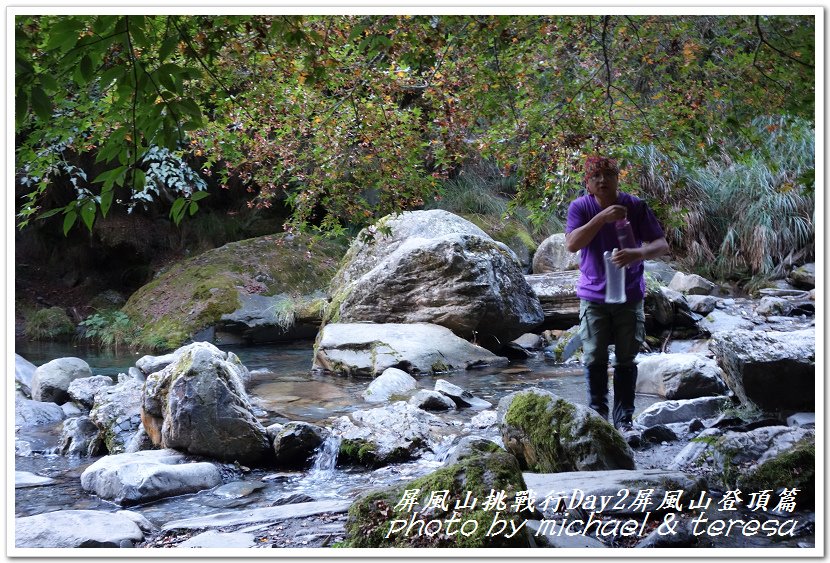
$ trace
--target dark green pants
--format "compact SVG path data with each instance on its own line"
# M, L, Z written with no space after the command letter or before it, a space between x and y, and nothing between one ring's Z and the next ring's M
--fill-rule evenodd
M583 361L588 387L589 406L607 419L609 414L608 401L608 364L609 358L608 347L613 344L615 348L614 379L614 398L613 421L615 426L631 421L634 413L634 400L637 376L637 368L635 358L645 337L645 321L643 301L609 304L580 300L580 335L583 347Z

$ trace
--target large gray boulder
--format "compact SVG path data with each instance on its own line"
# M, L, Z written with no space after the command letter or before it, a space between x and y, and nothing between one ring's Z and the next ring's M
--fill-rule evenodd
M84 490L121 505L135 505L162 498L195 492L213 487L221 483L221 473L215 465L205 462L187 462L183 454L169 449L163 449L105 456L88 467L81 475L81 485Z
M437 417L403 401L399 401L390 405L367 410L360 410L336 419L332 426L332 432L341 438L341 442L337 465L356 465L376 467L396 462L414 459L433 445L432 431L442 428L446 425Z
M96 393L106 387L111 387L114 383L111 377L102 375L95 376L77 379L71 382L68 389L68 393L71 399L87 408L93 408Z
M315 452L322 444L328 435L328 431L316 425L300 421L287 423L275 436L273 442L273 447L278 467L297 469L306 468L312 465Z
M148 435L156 446L178 449L190 453L243 463L258 463L269 454L270 445L264 427L255 417L244 386L247 370L235 355L223 352L209 343L200 342L186 346L177 360L160 371L149 375L144 385L141 417Z
M413 374L425 374L468 369L487 365L496 366L509 364L507 358L498 356L457 336L450 330L444 327L427 323L403 324L338 323L325 325L318 336L313 368L339 374L350 375L376 376L392 366Z
M657 425L688 422L694 419L705 419L715 417L726 407L732 403L727 397L720 396L691 399L664 401L652 404L641 412L635 419L635 423L644 427L652 427Z
M669 288L684 294L693 295L709 295L714 291L715 287L714 283L696 274L685 274L681 272L677 272L669 284Z
M88 510L62 510L15 519L15 548L107 548L132 547L134 543L143 540L144 534L138 524L124 515L102 511Z
M564 233L556 233L544 240L539 246L533 256L532 269L532 274L539 274L569 270L579 270L580 254L578 250L576 253L569 252L566 247Z
M417 392L409 399L408 403L418 408L428 411L442 411L455 410L457 407L455 401L446 395L437 391L424 389Z
M710 347L724 371L726 383L743 403L752 402L766 411L787 410L815 411L815 353L816 341L815 328L790 332L758 332L742 330L716 333L711 340Z
M715 309L701 320L698 325L702 331L710 335L713 335L719 332L724 332L752 330L755 325L751 320L739 315L734 315L722 310Z
M569 471L593 471L611 469L635 469L632 451L621 435L606 421L589 408L568 401L542 389L532 388L510 394L501 399L498 406L501 434L506 449L517 457L522 467L539 473L553 473Z
M15 380L17 388L23 392L27 397L31 398L31 388L32 382L37 366L27 360L18 354L15 354Z
M326 322L431 323L446 327L466 340L474 338L483 346L494 351L543 322L542 309L537 298L525 281L516 255L503 244L497 242L471 223L444 210L405 212L393 218L383 218L374 232L374 240L366 241L369 230L358 236L346 256L343 266L331 283L332 301L326 315Z
M59 422L65 418L65 414L61 406L54 403L46 403L17 396L15 399L15 426L18 428L28 428L38 426L50 425Z
M815 263L808 263L792 271L789 276L791 283L797 287L811 289L815 287Z
M141 414L143 383L130 378L116 385L103 387L95 396L95 403L89 414L91 420L100 429L100 439L107 451L112 454L125 452L130 441L142 425Z
M550 272L542 274L526 275L525 279L540 301L545 319L545 325L557 328L567 328L579 323L579 299L576 295L576 288L580 275L580 271L571 271Z
M643 357L638 363L638 374L636 388L637 393L655 395L668 399L691 399L705 396L722 395L727 389L722 380L722 371L714 360L694 354L660 354Z
M383 373L372 381L362 395L367 402L374 403L380 403L388 401L392 396L396 395L407 394L412 391L417 387L417 383L415 379L405 371L395 368L387 368Z
M69 385L73 380L93 376L90 367L84 360L72 357L58 358L40 366L34 372L31 385L32 396L33 400L62 404L70 400L68 392Z
M663 286L647 287L644 308L648 325L655 324L665 327L694 327L701 317L692 311L684 295L679 292Z

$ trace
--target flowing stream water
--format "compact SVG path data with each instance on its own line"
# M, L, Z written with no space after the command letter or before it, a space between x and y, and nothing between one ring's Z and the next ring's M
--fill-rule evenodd
M392 465L375 470L336 467L337 438L326 440L309 470L301 471L256 468L243 474L240 482L214 490L164 499L131 508L158 525L173 520L227 511L239 507L265 507L292 495L306 495L315 499L352 499L362 492L425 474L439 467L451 442L450 437L430 456L415 462ZM259 410L260 419L266 426L277 421L296 420L329 426L332 419L357 410L379 406L365 402L360 395L369 383L368 379L311 373L312 353L310 341L291 344L245 347L221 347L226 351L234 351L253 374L248 390L253 403ZM80 486L80 474L97 459L64 457L53 453L60 435L60 424L26 431L17 437L16 469L57 479L54 485L15 489L15 514L19 517L65 509L88 509L114 511L122 508L83 491ZM502 396L534 385L576 402L585 403L585 385L579 364L564 365L548 362L540 356L502 368L487 368L417 378L419 389L432 389L438 379L445 378L495 405ZM16 352L37 366L58 357L75 356L88 362L94 374L115 376L134 364L140 355L125 352L115 353L55 344L17 343ZM458 427L469 420L476 411L461 410L439 416ZM656 397L637 396L637 412L656 401Z

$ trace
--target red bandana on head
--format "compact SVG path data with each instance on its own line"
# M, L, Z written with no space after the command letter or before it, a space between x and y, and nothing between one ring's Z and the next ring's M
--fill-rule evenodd
M586 180L599 171L610 171L616 174L619 174L619 168L616 160L606 157L594 155L587 157L585 164L585 176Z

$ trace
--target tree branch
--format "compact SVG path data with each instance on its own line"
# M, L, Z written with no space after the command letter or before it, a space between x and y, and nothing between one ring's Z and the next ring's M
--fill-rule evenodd
M810 69L814 69L814 65L809 64L796 58L772 45L764 36L760 23L760 15L755 15L755 26L758 32L760 43L768 46L768 47L782 56L792 61L802 65ZM756 48L756 55L758 51Z

